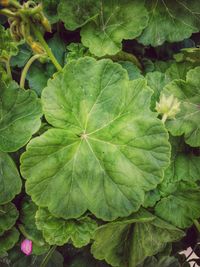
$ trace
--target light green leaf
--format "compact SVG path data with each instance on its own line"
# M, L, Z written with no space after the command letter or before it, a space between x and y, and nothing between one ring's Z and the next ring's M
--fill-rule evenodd
M172 135L177 136L184 134L185 140L186 143L193 147L200 146L200 110L199 106L200 100L200 67L196 67L195 69L190 70L187 74L186 81L180 80L176 80L170 83L164 88L163 92L165 95L169 95L173 94L177 98L180 103L180 110L174 119L167 120L166 125Z
M120 1L117 0L113 1L99 1L99 16L95 20L91 21L81 28L81 39L84 46L89 47L90 52L95 55L99 57L106 55L114 55L122 49L122 45L121 43L123 39L133 39L140 35L143 29L147 26L148 18L148 14L146 9L144 6L144 0Z
M196 67L191 64L192 63L186 62L181 62L179 63L175 63L171 64L171 66L167 69L165 74L166 78L167 81L170 82L174 80L179 79L186 80L187 72L193 68Z
M9 29L6 30L1 24L0 27L0 58L7 59L11 56L16 55L18 51L17 44L12 38Z
M12 228L11 230L4 232L4 234L0 236L0 255L2 255L13 247L17 242L19 238L19 233L17 229L16 228Z
M23 233L26 238L33 241L33 253L37 255L43 254L48 251L50 247L45 241L43 237L42 232L37 229L36 224L36 220L35 215L36 217L36 212L38 208L31 200L27 201L24 201L22 208L20 211L20 220L22 224L19 225L19 226Z
M153 96L152 94L151 105L151 109L154 110L155 110L156 102L158 102L160 97L160 93L161 93L164 87L168 82L167 82L165 74L157 71L153 72L151 72L147 73L146 77L148 86L154 91Z
M195 64L200 64L200 48L198 47L190 47L192 48L187 48L181 49L180 53L179 53L175 55L174 54L174 58L178 61L176 62L185 62L183 61L189 62Z
M6 231L13 227L18 217L18 212L14 204L10 203L3 205L0 206L0 236Z
M130 81L131 80L142 78L143 78L143 77L139 68L131 62L127 61L119 61L118 63L125 69L127 70Z
M138 40L143 44L146 45L158 46L162 44L166 41L171 42L177 42L182 40L191 36L192 33L199 31L200 27L200 6L198 0L189 1L191 0L173 1L168 1L146 0L146 6L149 12L149 22L147 26Z
M75 247L81 247L87 245L92 237L97 227L97 223L89 217L85 216L75 220L65 220L61 218L57 218L52 215L47 209L40 209L36 212L36 224L39 230L41 230L46 241L51 245L57 245L61 246L65 244L70 241L72 242Z
M169 162L169 150L168 135L161 121L156 118L156 114L152 113L149 108L151 95L151 91L146 85L145 80L141 79L130 82L126 71L120 65L107 60L97 60L86 57L67 64L63 71L50 80L42 95L43 108L47 121L55 128L49 130L39 137L32 139L21 159L21 169L23 176L27 179L26 188L28 193L39 206L47 207L51 213L58 217L62 217L66 219L77 218L89 210L98 217L107 220L112 220L120 216L125 216L139 209L143 202L145 192L155 188L162 179L164 170Z
M109 223L101 227L97 230L94 238L94 242L92 246L92 252L95 258L100 260L104 259L113 266L120 267L134 267L141 263L148 257L154 255L164 248L167 243L175 241L181 238L185 234L175 227L153 216L149 213L143 210L141 211L130 219L123 220L116 222Z
M195 185L196 184L185 182L180 182L174 185L176 189L176 190L169 195L161 199L161 201L156 205L155 209L156 215L165 220L180 228L185 228L190 226L193 224L193 220L198 219L200 216L200 188Z
M148 191L147 193L146 191L144 203L143 205L145 208L152 207L155 205L158 200L160 200L160 196L161 197L158 189L156 187L156 189Z
M68 63L73 60L76 60L82 57L87 56L91 56L90 52L89 51L87 47L86 49L86 47L81 44L83 43L70 43L67 47L66 60L65 58L66 63Z
M86 1L78 0L74 1L68 0L60 0L60 3L58 7L58 15L60 19L64 22L66 28L72 31L84 25L93 19L98 16L99 10L99 4L97 1L91 0L84 0Z
M40 118L42 114L41 109L41 105L34 92L29 90L24 90L18 87L18 86L15 82L11 82L7 84L0 80L0 100L1 98L0 107L0 151L9 152L15 151L26 144L34 133L40 128Z
M10 156L6 153L0 152L0 204L4 204L7 203L13 199L21 190L21 179L15 164Z

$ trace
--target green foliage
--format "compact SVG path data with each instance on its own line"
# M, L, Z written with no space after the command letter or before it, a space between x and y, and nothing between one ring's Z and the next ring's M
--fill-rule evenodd
M181 252L189 247L200 257L199 247L200 217L200 26L200 9L199 0L99 0L74 1L68 0L36 0L32 1L0 0L0 266L5 267L166 267L183 267L195 263L199 265L200 260L185 256ZM29 242L31 250L27 256L21 246Z

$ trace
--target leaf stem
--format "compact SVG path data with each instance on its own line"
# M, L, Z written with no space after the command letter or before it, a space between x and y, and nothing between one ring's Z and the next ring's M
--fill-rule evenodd
M193 222L199 233L200 233L200 222L199 224L198 220L193 220Z
M164 124L167 119L167 114L163 114L162 120L161 120L163 123Z
M30 67L33 63L34 61L40 57L42 56L39 54L35 54L37 55L33 55L28 61L23 69L21 76L20 83L20 87L24 89L26 76L28 71Z
M57 246L55 245L53 246L52 246L45 257L40 265L40 267L45 267L50 259Z
M15 7L20 9L21 8L23 7L15 0L9 0L9 5L11 5Z
M45 40L42 34L41 33L33 23L31 23L31 28L33 29L34 33L38 39L39 41L42 45L50 59L58 71L61 71L62 69L61 65L60 65L55 57L52 52Z

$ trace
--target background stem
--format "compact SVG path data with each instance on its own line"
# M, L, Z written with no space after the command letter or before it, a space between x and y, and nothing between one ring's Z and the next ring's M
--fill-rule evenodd
M40 266L41 267L45 267L47 264L52 255L55 250L57 246L52 246L50 250L49 250L47 254L43 260Z

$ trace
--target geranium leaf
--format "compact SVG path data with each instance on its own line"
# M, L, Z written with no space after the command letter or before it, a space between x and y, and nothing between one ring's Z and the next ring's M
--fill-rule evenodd
M14 204L10 203L3 205L0 206L0 236L6 231L10 229L15 223L18 217L18 212Z
M151 92L142 78L129 82L127 73L120 65L107 60L97 60L86 57L67 64L63 71L50 80L42 95L43 107L47 121L55 127L30 142L21 159L21 169L23 176L27 178L26 189L34 201L39 205L48 207L52 214L66 219L79 217L88 209L98 217L107 220L112 220L120 216L125 216L139 209L144 200L144 192L153 189L162 179L164 170L169 162L169 150L168 135L162 124L149 109Z
M200 188L199 188L194 184L186 182L180 182L174 185L176 189L176 190L167 196L161 199L158 203L155 208L155 211L157 215L158 216L178 227L183 228L189 227L193 224L193 220L198 219L200 216L200 205L199 207L200 199Z
M59 18L57 10L58 5L60 1L61 0L42 0L43 9L45 14L48 19L52 24L58 22Z
M99 1L99 15L96 19L91 21L81 28L81 32L82 44L89 48L90 52L95 55L99 57L106 55L113 55L120 51L122 47L121 43L123 39L133 39L140 35L143 29L147 26L148 18L148 14L146 9L144 6L144 0L136 0L132 1Z
M9 202L10 201L19 193L20 193L21 187L21 179L15 164L10 156L6 153L0 152L0 204L4 204Z
M173 94L180 102L180 110L174 119L167 120L166 125L172 135L177 136L184 134L185 139L186 143L193 147L200 146L200 110L199 106L200 100L200 78L199 74L200 70L200 67L196 67L195 69L190 70L187 74L186 81L180 80L176 80L170 83L164 88L163 92L165 95L169 95Z
M87 245L92 237L97 227L97 223L94 220L87 216L85 216L75 220L65 220L61 218L57 218L51 215L51 213L46 209L42 209L40 208L36 214L36 224L38 228L42 231L43 235L47 242L51 245L55 245L55 244L60 246L66 244L70 240L75 247L81 247Z
M58 15L60 19L64 22L66 28L72 31L84 25L91 20L98 16L99 10L99 4L97 1L91 0L84 0L86 1L79 0L75 1L67 0L61 0L59 5L58 8Z
M94 238L94 242L92 246L92 252L95 258L100 260L104 259L113 266L122 267L134 267L143 262L146 258L155 254L162 250L167 243L175 241L181 238L185 234L175 227L153 216L149 213L142 210L134 216L129 220L123 220L116 222L109 223L101 227L97 230Z
M20 89L15 82L11 82L7 84L0 80L0 100L1 98L0 107L0 151L9 152L15 151L26 144L34 133L39 129L41 123L40 118L42 114L41 109L41 105L34 92L33 91Z
M147 45L158 46L162 44L166 41L171 42L177 42L182 40L191 36L192 33L199 31L200 27L200 10L199 1L195 0L191 2L190 0L175 1L166 1L148 0L146 2L146 6L149 12L149 17L150 17L148 25L139 38L139 40L142 44Z
M0 255L2 255L13 247L17 242L19 238L19 233L17 229L16 228L12 228L12 229L5 232L4 233L4 234L0 236Z

